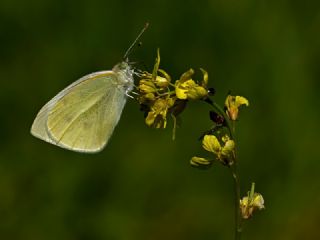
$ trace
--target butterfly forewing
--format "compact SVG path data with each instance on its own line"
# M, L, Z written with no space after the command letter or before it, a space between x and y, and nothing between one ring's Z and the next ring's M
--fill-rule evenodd
M83 152L96 152L102 150L108 141L114 129L118 122L126 100L125 90L117 85L117 75L111 71L104 71L95 73L85 76L62 91L41 109L33 124L31 132L36 136L46 141L71 150Z

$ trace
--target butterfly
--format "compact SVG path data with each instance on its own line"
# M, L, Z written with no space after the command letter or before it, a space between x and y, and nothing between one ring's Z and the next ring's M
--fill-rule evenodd
M34 121L31 128L31 134L38 138L55 145L72 151L88 153L93 153L101 151L107 144L119 120L127 99L128 93L134 88L134 70L129 63L127 58L128 54L149 25L147 23L126 53L124 57L125 60L114 66L112 70L95 72L84 76L67 87L60 92L41 108Z

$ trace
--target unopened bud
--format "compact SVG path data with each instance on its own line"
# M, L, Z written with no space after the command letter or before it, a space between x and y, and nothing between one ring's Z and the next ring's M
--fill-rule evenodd
M209 168L212 164L212 160L209 160L205 158L198 157L194 156L196 157L192 157L190 161L191 166L198 168L205 169Z

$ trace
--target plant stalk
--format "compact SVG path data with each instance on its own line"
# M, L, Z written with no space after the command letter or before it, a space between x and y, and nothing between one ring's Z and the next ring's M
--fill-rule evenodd
M240 205L240 182L238 170L238 161L236 155L234 152L233 163L230 170L231 170L232 175L234 182L234 196L235 206L234 204L235 210L235 229L234 238L235 240L239 240L241 239L242 227L242 221ZM236 143L235 136L235 123L233 120L231 124L231 122L226 114L220 106L214 102L208 103L213 106L216 111L223 116L226 122L227 127L229 131L231 139L235 141Z
M235 235L234 239L236 240L240 240L241 239L242 227L242 222L240 204L240 185L239 176L237 168L238 162L237 164L237 160L235 160L234 164L232 167L232 174L234 182L234 189L235 207Z

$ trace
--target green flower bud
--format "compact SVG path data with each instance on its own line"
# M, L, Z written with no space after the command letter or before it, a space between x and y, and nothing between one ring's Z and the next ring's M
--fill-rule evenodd
M155 96L154 93L148 93L144 95L143 94L143 98L146 100L153 101L155 100Z
M153 93L157 91L156 87L154 83L148 79L141 79L139 83L139 88L140 92L144 94Z
M168 82L168 79L163 77L157 76L155 80L155 84L159 87L161 88L165 88L168 87L168 86L170 82L169 80Z
M194 156L194 157L191 158L190 162L191 166L198 168L205 169L209 168L212 164L212 160L207 160L209 159Z

